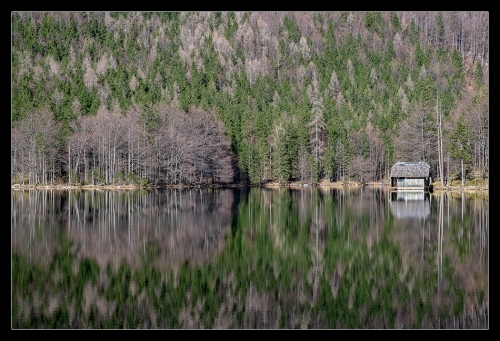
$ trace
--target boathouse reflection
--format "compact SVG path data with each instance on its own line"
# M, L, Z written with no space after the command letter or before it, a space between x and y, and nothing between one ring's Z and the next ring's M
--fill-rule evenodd
M425 218L430 215L430 196L429 192L422 190L417 190L405 191L399 190L397 191L390 191L390 197L391 199L389 203L391 211L396 218Z

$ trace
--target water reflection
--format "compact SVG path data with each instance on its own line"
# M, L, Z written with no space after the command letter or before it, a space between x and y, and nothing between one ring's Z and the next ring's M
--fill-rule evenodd
M429 216L430 212L430 196L429 192L417 190L407 191L399 190L390 192L391 198L390 203L391 213L398 218L425 218Z
M394 196L388 189L360 188L195 189L191 190L174 189L147 191L13 191L12 196L13 310L13 328L299 328L488 328L488 193L429 193ZM420 208L400 209L399 203L423 204Z
M170 267L186 262L198 265L216 256L224 247L224 235L228 233L234 192L230 190L210 189L185 190L167 189L160 191L140 191L136 190L110 191L85 190L81 191L54 191L48 190L26 191L17 191L13 192L12 230L13 234L12 243L14 249L29 255L29 259L50 259L50 255L57 249L61 229L77 246L79 256L96 258L102 267L110 262L119 263L123 258L130 265L137 266L148 253L155 252L155 263Z

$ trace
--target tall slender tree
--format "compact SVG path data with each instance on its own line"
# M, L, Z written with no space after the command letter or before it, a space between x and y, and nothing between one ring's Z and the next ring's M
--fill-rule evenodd
M309 99L312 105L311 114L311 120L307 125L309 136L310 149L314 159L314 166L317 170L317 174L314 174L316 182L317 181L322 171L322 164L326 147L326 124L323 115L324 108L323 99L320 94L316 70L314 66L313 70L313 76L312 87L310 83L307 89Z
M450 153L452 157L460 161L461 175L461 185L464 186L465 184L465 172L464 163L471 161L471 152L469 146L469 133L467 124L465 122L463 115L461 115L458 120L455 128L451 134L450 139Z

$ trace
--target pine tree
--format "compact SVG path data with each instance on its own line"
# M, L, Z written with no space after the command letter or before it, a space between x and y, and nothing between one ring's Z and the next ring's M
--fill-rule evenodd
M465 178L464 163L471 162L471 152L469 148L469 133L467 124L465 122L463 115L458 118L457 124L450 137L450 154L452 158L460 160L461 168L461 183L463 187L465 184Z
M284 128L282 123L276 123L274 126L274 131L272 135L273 155L273 172L279 183L282 184L288 182L291 174L290 159L288 150L286 142L286 132Z

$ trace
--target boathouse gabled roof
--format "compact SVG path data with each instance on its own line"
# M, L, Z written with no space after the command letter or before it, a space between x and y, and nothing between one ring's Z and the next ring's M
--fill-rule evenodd
M393 165L391 169L391 173L390 177L409 177L416 178L429 177L429 171L430 167L428 163L424 162L398 162Z

